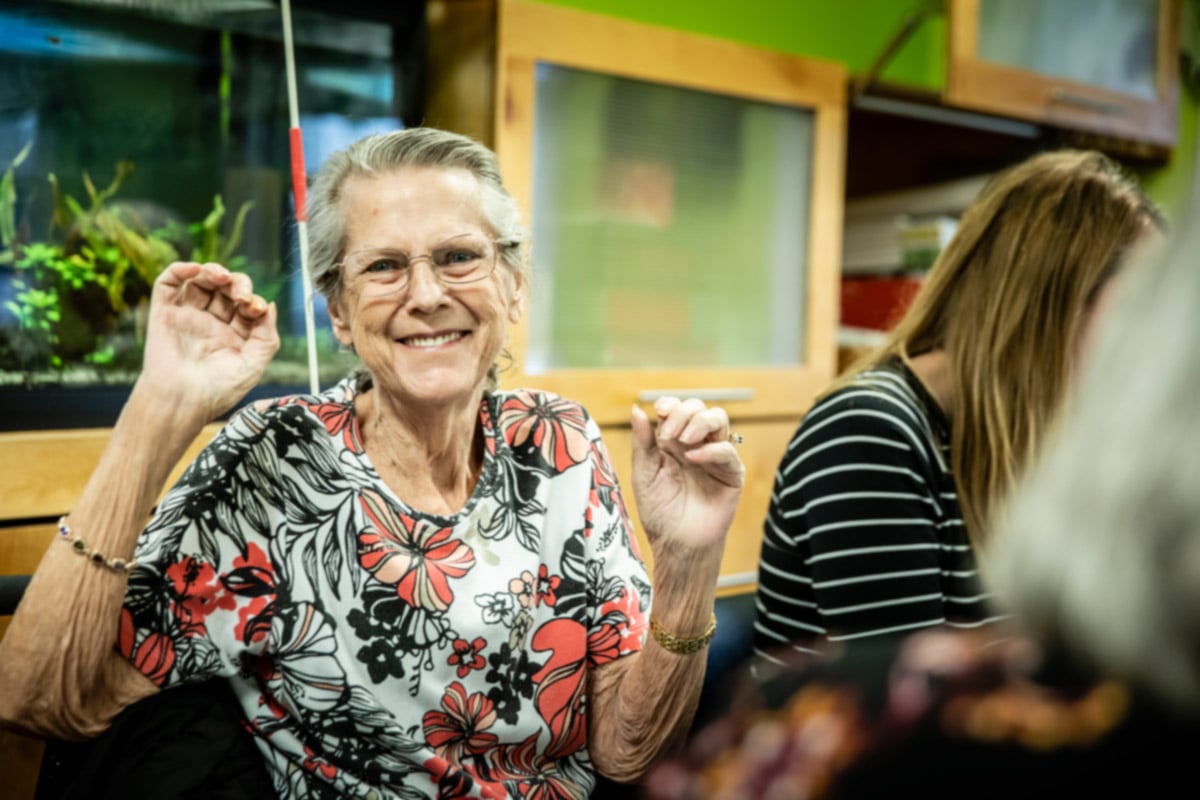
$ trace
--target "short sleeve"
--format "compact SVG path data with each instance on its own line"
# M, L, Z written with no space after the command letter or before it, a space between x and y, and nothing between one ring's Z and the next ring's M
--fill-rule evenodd
M778 471L765 524L761 559L756 648L761 652L787 643L891 634L945 622L942 527L962 521L946 513L950 500L940 495L932 445L916 409L901 396L871 388L849 389L829 398L807 415L788 447Z
M188 468L158 506L155 516L139 538L135 556L138 564L131 573L119 625L118 650L159 687L191 683L215 676L232 676L245 668L245 659L262 653L268 637L275 598L275 572L270 559L263 504L271 490L266 475L263 426L256 412L243 412L231 420Z
M591 472L585 535L590 592L594 605L589 633L589 658L595 666L641 650L651 599L651 585L617 477L596 423L589 418L587 427L591 446L589 461Z

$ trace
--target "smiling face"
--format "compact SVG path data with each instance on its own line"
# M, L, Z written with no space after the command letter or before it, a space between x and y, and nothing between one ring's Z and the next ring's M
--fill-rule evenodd
M509 324L518 321L524 306L519 277L501 261L487 278L470 283L446 286L437 279L428 260L414 261L408 283L402 290L380 296L364 290L364 283L345 273L340 300L329 308L335 334L343 344L353 347L373 377L375 385L394 402L411 409L444 410L476 406L486 384L487 373L502 349ZM483 212L484 187L468 170L455 168L407 167L372 176L351 178L345 183L340 208L346 222L346 254L367 250L392 250L414 255L431 253L448 240L466 234L491 240L495 235Z

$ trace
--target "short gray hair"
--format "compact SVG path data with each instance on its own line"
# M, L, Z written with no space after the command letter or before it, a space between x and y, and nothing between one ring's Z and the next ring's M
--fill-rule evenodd
M309 191L308 233L310 261L314 284L329 304L339 302L342 288L341 272L338 266L346 244L346 226L340 203L346 181L352 177L376 175L407 167L463 168L475 175L484 189L483 212L499 243L501 259L517 276L528 277L528 245L526 232L521 223L518 206L501 179L495 155L489 148L469 137L439 129L418 127L368 136L331 155L320 168Z
M1133 266L1118 278L1117 297L1100 323L1060 426L999 516L995 535L984 555L985 574L1002 607L1012 611L1026 631L1111 675L1124 678L1171 703L1200 708L1200 274L1194 258L1200 239L1194 234L1174 243L1147 263Z

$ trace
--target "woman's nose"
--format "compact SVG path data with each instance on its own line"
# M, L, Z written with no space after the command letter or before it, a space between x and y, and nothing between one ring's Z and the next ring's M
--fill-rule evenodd
M414 305L420 307L426 306L440 302L445 297L445 287L438 275L437 269L430 260L423 258L409 260L409 283L408 287L409 302Z

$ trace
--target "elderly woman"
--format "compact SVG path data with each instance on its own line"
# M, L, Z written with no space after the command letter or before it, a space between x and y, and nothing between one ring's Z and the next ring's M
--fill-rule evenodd
M542 392L495 390L495 361L525 304L527 245L490 151L470 139L430 128L366 138L328 160L312 187L312 260L338 339L359 355L366 369L323 393L259 403L236 414L149 515L171 469L200 430L256 384L278 346L275 308L256 295L249 279L216 264L174 263L155 283L144 366L95 474L59 532L67 543L50 547L1 646L0 715L26 729L63 737L95 735L126 705L170 687L219 676L231 684L281 797L588 796L598 772L621 781L634 780L686 732L702 683L719 559L744 478L723 411L692 401L664 400L655 405L656 425L639 409L632 410L634 492L654 557L655 613L649 617L650 585L598 427L578 404Z

